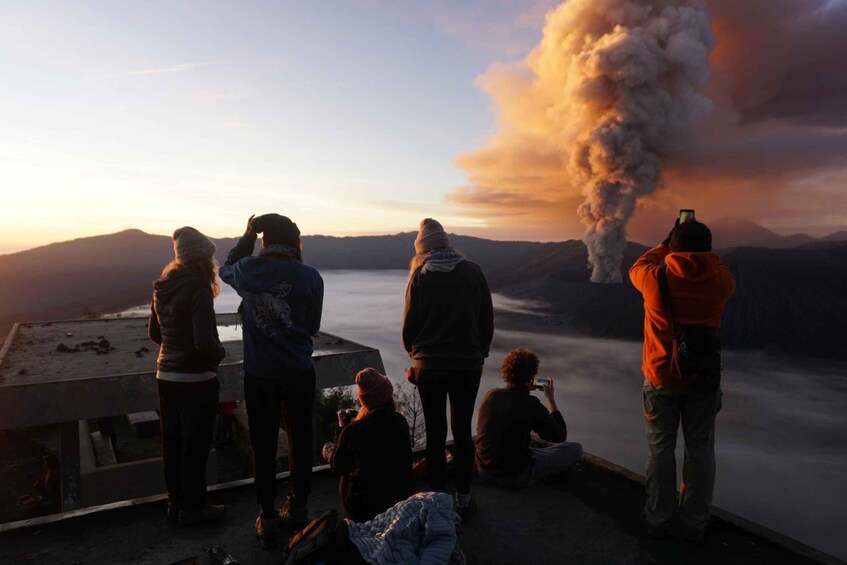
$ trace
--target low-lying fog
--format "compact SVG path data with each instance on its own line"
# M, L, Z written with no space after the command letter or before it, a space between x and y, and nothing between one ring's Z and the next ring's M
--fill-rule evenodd
M807 359L777 357L763 352L725 352L723 381L724 401L717 423L717 480L714 504L847 560L847 516L842 509L847 496L847 372L844 365ZM570 440L582 442L585 450L643 474L646 452L641 401L641 343L509 330L501 327L496 330L491 355L486 364L478 403L486 390L500 385L499 364L506 351L517 346L531 347L541 355L540 373L556 378L557 401L567 420ZM399 338L407 273L400 271L324 271L325 303L322 330L380 349L387 373L399 382L410 363ZM534 305L495 295L496 309L531 314ZM218 312L234 312L240 299L226 284L215 305ZM678 461L681 466L682 448L678 447Z

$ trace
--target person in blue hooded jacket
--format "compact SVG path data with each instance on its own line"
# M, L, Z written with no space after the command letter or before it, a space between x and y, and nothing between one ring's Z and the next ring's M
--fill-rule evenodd
M320 328L323 298L323 280L316 269L303 264L300 231L289 218L276 214L266 214L258 217L251 216L246 230L219 271L222 280L234 288L242 299L244 365L244 389L253 455L255 483L260 513L256 521L256 528L262 547L275 547L279 523L297 530L308 523L308 497L310 493L312 465L312 410L316 389L312 337ZM288 499L280 509L276 509L276 459L280 416L284 419L288 439L290 480ZM263 233L262 247L257 257L252 255L258 233Z

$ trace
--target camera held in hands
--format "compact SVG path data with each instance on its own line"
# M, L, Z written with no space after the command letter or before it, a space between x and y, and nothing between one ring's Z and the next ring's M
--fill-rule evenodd
M681 224L686 222L695 220L695 211L692 209L681 209L679 216L679 223Z
M532 389L542 391L549 387L551 383L551 379L548 377L535 377L532 381Z
M346 409L341 409L337 411L337 420L339 429L343 428L352 422L358 414L358 410L350 408ZM323 457L326 461L331 463L335 450L336 444L333 440L325 443L321 451Z
M341 409L337 411L338 424L339 428L343 428L354 420L359 411L348 407L348 409Z

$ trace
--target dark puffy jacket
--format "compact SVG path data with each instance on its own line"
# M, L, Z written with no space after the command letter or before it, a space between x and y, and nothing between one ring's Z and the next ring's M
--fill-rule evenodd
M195 275L176 271L165 278L155 281L148 331L149 339L161 345L157 361L159 370L168 372L197 373L216 371L226 352L219 339L213 305L213 296L208 283Z
M470 260L462 260L452 271L423 273L420 267L412 273L407 289L402 334L404 346L418 367L437 369L470 369L481 366L488 354L493 335L493 310L491 294L484 274L480 266Z

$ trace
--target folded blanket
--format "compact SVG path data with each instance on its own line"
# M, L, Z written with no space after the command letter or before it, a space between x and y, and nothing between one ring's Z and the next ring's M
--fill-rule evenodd
M350 541L358 548L363 559L373 565L409 564L414 565L444 565L448 563L457 543L456 526L460 519L453 509L452 497L444 493L427 492L415 494L367 522L357 523L347 520Z

